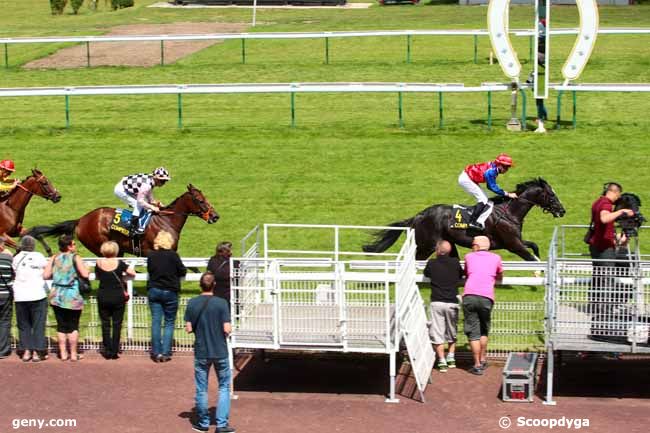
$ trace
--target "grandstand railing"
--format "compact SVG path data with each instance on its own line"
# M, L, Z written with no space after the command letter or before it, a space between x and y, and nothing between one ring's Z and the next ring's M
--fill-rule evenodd
M164 41L171 41L241 40L241 55L242 63L246 63L246 40L293 39L321 39L325 41L324 47L325 63L329 65L330 49L329 40L333 38L372 37L404 37L406 41L406 62L411 63L412 40L413 36L473 36L473 62L478 64L478 37L490 35L486 29L464 29L460 30L448 29L432 29L428 30L391 30L357 31L292 32L262 33L226 33L175 35L135 35L113 36L73 36L0 38L0 44L4 45L5 68L9 68L9 45L48 43L86 43L86 66L91 67L91 55L90 44L105 42L160 42L160 64L164 66ZM608 34L616 35L629 34L650 34L650 28L603 28L598 31L599 35ZM533 57L534 41L535 32L531 30L511 30L510 33L516 36L529 38L529 63ZM574 28L556 29L550 31L550 35L564 35L577 34L580 29Z

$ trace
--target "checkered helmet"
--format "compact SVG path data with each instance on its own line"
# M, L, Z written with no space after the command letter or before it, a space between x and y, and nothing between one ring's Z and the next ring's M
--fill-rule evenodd
M171 178L168 171L163 167L157 167L153 172L153 177L160 180L171 180Z

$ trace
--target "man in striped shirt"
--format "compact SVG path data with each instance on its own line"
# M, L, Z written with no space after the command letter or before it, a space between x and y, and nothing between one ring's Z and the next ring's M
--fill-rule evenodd
M10 339L13 299L12 289L13 285L14 275L12 263L13 258L10 252L5 250L4 245L4 239L0 237L0 359L8 357L11 352Z

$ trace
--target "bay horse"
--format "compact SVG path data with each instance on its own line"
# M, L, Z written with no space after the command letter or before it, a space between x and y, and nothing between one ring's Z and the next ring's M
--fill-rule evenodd
M22 181L8 194L0 200L0 236L4 238L6 243L14 249L17 244L9 237L15 237L23 234L23 228L22 224L25 214L25 210L31 199L35 195L42 197L55 203L60 202L61 196L57 190L45 175L35 167L29 176Z
M100 256L100 248L103 242L113 240L119 245L120 251L118 255L122 256L126 253L134 255L145 255L153 248L153 242L159 231L164 230L169 232L174 240L172 249L176 250L181 232L189 215L199 216L209 224L215 223L219 218L218 214L199 189L190 184L185 192L166 207L162 207L159 213L153 215L143 234L139 238L139 244L134 245L133 239L110 228L116 213L114 208L108 207L101 207L93 210L76 220L69 220L50 226L38 226L34 227L26 233L42 241L43 237L74 233L81 243L95 255ZM135 250L139 245L139 254Z
M538 206L555 217L563 217L565 210L553 189L543 178L537 178L517 185L516 189L517 199L500 196L492 198L494 208L487 220L484 232L476 232L470 229L453 228L455 209L452 205L438 204L432 205L411 218L389 224L392 227L409 227L415 229L416 253L416 260L425 260L433 253L437 240L448 240L452 245L452 255L458 256L457 245L469 248L475 235L483 234L489 237L491 242L490 249L505 249L528 261L538 260L539 252L538 246L533 242L522 239L523 220L534 205ZM375 233L375 242L362 246L365 252L382 252L389 248L399 237L402 232L397 230L385 230ZM534 255L529 252L528 247L532 250Z

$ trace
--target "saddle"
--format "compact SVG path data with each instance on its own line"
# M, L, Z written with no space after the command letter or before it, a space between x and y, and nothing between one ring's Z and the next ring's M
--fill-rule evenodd
M114 218L110 225L110 229L130 238L134 230L132 230L132 212L130 209L116 208ZM145 230L151 218L151 212L144 212L139 219L139 225Z
M476 206L467 206L456 204L452 205L452 223L450 226L451 229L459 229L464 230L468 229L471 218L473 214L476 209Z

